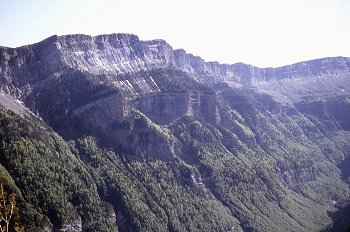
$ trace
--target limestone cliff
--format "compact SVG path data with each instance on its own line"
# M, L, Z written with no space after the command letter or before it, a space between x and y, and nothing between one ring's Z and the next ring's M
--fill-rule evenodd
M242 63L230 64L221 64L217 62L206 62L200 57L189 54L183 49L175 50L163 40L142 41L136 35L128 34L111 34L97 36L79 35L53 36L39 43L18 48L0 48L0 81L2 91L20 97L30 92L33 85L48 78L55 73L61 73L68 69L72 69L96 75L106 75L117 86L131 92L135 95L140 91L155 92L157 88L151 78L130 79L127 75L120 75L152 70L156 68L176 68L190 73L194 79L208 83L225 82L234 87L245 87L257 89L258 91L272 95L281 102L297 102L309 97L335 97L347 95L350 91L348 78L350 71L350 58L340 57L326 58L303 62L276 68L260 68Z

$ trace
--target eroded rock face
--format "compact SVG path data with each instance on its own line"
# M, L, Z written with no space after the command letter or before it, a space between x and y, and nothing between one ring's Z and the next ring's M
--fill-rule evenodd
M49 38L43 42L18 48L0 48L0 84L1 82L0 90L6 93L8 93L16 97L21 97L30 91L30 86L39 81L45 79L54 72L59 71L63 64L60 58L59 50L56 47L52 38Z
M105 141L110 144L112 143L110 133L112 133L111 129L114 124L118 123L130 114L129 113L128 105L124 98L118 94L114 94L104 98L99 99L96 101L91 102L76 109L72 113L73 125L71 126L76 126L77 131L82 130L87 132L92 135L104 138L104 142ZM76 133L79 134L79 132Z
M136 72L153 68L158 67L170 66L174 64L174 59L172 49L165 41L161 40L146 41L144 42L139 40L137 36L129 34L112 34L110 35L103 35L94 37L83 35L62 36L57 38L57 42L55 42L60 51L64 63L70 67L95 74L118 74Z
M206 62L200 57L189 54L183 49L173 50L171 46L163 40L141 41L136 35L128 34L112 34L96 36L80 35L53 36L39 43L18 48L0 48L0 76L1 90L21 98L31 91L32 85L68 68L97 75L107 75L116 86L129 90L135 95L147 85L152 91L156 90L150 81L142 78L134 81L124 77L122 80L118 75L150 70L157 68L177 68L189 73L197 80L208 83L225 82L232 86L240 88L244 87L253 88L263 93L269 94L283 102L299 102L307 98L317 97L332 98L349 94L350 90L350 85L348 80L350 71L350 58L340 57L320 59L302 62L277 68L260 68L242 63L230 64L221 64L217 62Z
M252 88L262 93L268 94L280 101L290 103L299 102L309 98L331 98L347 96L350 92L349 76L350 72L350 59L345 57L339 57L318 59L310 61L306 61L294 64L276 68L260 68L250 65L239 63L229 65L216 62L206 62L199 57L188 54L182 49L174 50L176 67L200 77L198 79L205 82L226 82L231 86L241 88L243 87Z
M150 119L160 124L167 124L188 113L189 98L189 94L183 93L162 93L158 94L154 94L137 99L134 101L134 105L142 112L147 115Z
M202 118L207 121L214 124L219 121L219 116L217 110L217 100L215 94L205 94L199 93L189 92L187 93L165 93L155 94L136 99L134 102L134 104L139 110L145 114L156 123L166 125L185 115Z

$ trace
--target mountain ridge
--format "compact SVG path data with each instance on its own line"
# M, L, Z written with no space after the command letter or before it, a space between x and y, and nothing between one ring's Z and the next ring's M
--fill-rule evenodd
M248 64L238 63L229 65L216 62L205 62L201 57L188 54L182 49L174 49L164 40L156 40L142 41L134 34L116 34L93 36L78 34L76 35L52 36L38 43L17 48L0 48L2 58L0 66L1 81L11 83L11 77L22 76L19 80L13 80L14 84L24 85L41 80L55 73L63 71L68 68L90 73L94 75L108 75L113 78L121 74L132 73L160 68L176 68L188 72L198 81L211 83L220 82L225 82L234 87L242 88L253 88L264 93L270 94L280 101L285 102L292 102L301 101L296 90L289 96L285 93L286 84L293 88L304 88L304 96L309 88L313 88L315 80L320 81L322 85L336 85L340 92L336 93L331 89L327 90L330 95L338 96L350 91L350 87L345 77L350 71L350 58L340 57L322 58L293 64L275 68L259 68ZM128 83L120 83L127 88ZM336 78L340 80L343 84L337 83ZM7 94L11 90L4 90ZM17 92L17 96L22 95Z
M85 35L54 36L35 44L13 49L0 47L0 170L5 169L12 189L19 193L20 208L24 209L23 220L32 231L165 231L316 231L346 228L350 226L346 220L350 200L349 173L346 168L350 158L350 121L350 83L349 58L337 57L314 60L274 69L262 69L241 63L228 65L205 61L182 50L175 50L163 40L140 41L137 36L129 34L113 34L93 37Z
M246 66L253 70L251 74L266 75L265 79L272 79L274 71L278 73L280 69L285 69L289 67L299 67L304 66L304 68L308 66L308 63L313 63L316 65L325 64L327 65L320 68L331 68L327 63L339 64L337 68L349 69L350 58L341 56L320 58L303 61L276 67L272 67L260 68L256 66L239 62L231 64L216 62L218 61L206 61L199 56L188 53L182 48L178 49L174 49L164 39L146 40L140 40L138 36L133 34L117 33L114 34L106 34L93 36L82 34L74 34L58 36L54 35L34 44L26 45L14 48L8 47L1 47L1 49L18 50L22 50L29 47L40 47L46 44L51 44L57 42L72 44L79 42L82 43L85 41L93 42L97 47L103 45L104 42L108 42L118 48L120 48L136 44L147 44L150 48L164 45L164 46L173 51L175 59L171 57L167 63L176 67L186 70L186 65L190 64L202 66L215 67L222 67L218 69L224 70L231 68L237 68L241 66ZM115 42L119 40L119 44ZM293 70L293 72L297 72L297 70ZM187 69L191 69L188 66ZM201 73L198 70L197 73ZM212 74L214 73L211 69Z
M93 35L83 34L77 34L57 35L53 35L46 38L38 42L32 43L33 44L24 45L16 47L2 46L0 44L0 48L7 49L18 49L24 47L31 46L60 38L71 37L83 37L92 39L93 38L99 40L99 39L108 37L113 36L117 36L119 35L132 38L141 42L150 43L154 42L165 43L171 46L171 45L166 42L166 40L162 39L144 40L140 40L138 36L134 34L130 33L112 33L110 34L103 34L92 36ZM194 55L193 53L187 53L185 49L183 48L177 48L172 50L175 50L173 51L185 52L186 54L200 59L207 63L218 63L221 65L236 65L241 64L250 66L261 69L275 69L284 67L289 66L291 66L310 61L316 61L325 59L336 58L348 58L350 57L340 56L330 56L324 57L305 60L292 63L279 66L270 66L262 68L259 67L253 64L250 64L242 62L228 63L224 62L224 63L217 61L207 61L198 55Z

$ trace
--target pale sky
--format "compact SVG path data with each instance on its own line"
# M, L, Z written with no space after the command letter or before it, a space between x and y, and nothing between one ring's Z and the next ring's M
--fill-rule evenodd
M350 57L350 0L175 0L45 0L0 0L0 46L16 47L40 41L52 35L81 34L94 35L116 33L130 33L138 35L141 40L164 39L174 48L183 48L189 53L200 56L207 61L217 61L230 64L238 62L242 62L261 67L275 67L294 63L299 61L332 56L345 56Z

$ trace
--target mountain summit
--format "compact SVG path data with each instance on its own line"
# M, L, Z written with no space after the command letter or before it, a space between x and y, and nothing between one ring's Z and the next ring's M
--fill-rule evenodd
M175 50L163 40L143 41L133 34L112 34L95 36L79 35L53 36L35 44L16 48L0 47L0 174L5 177L7 190L17 193L23 225L30 231L283 231L341 231L349 228L350 174L348 170L350 149L350 58L343 57L323 58L275 68L260 68L243 63L227 64L208 62L181 49Z

